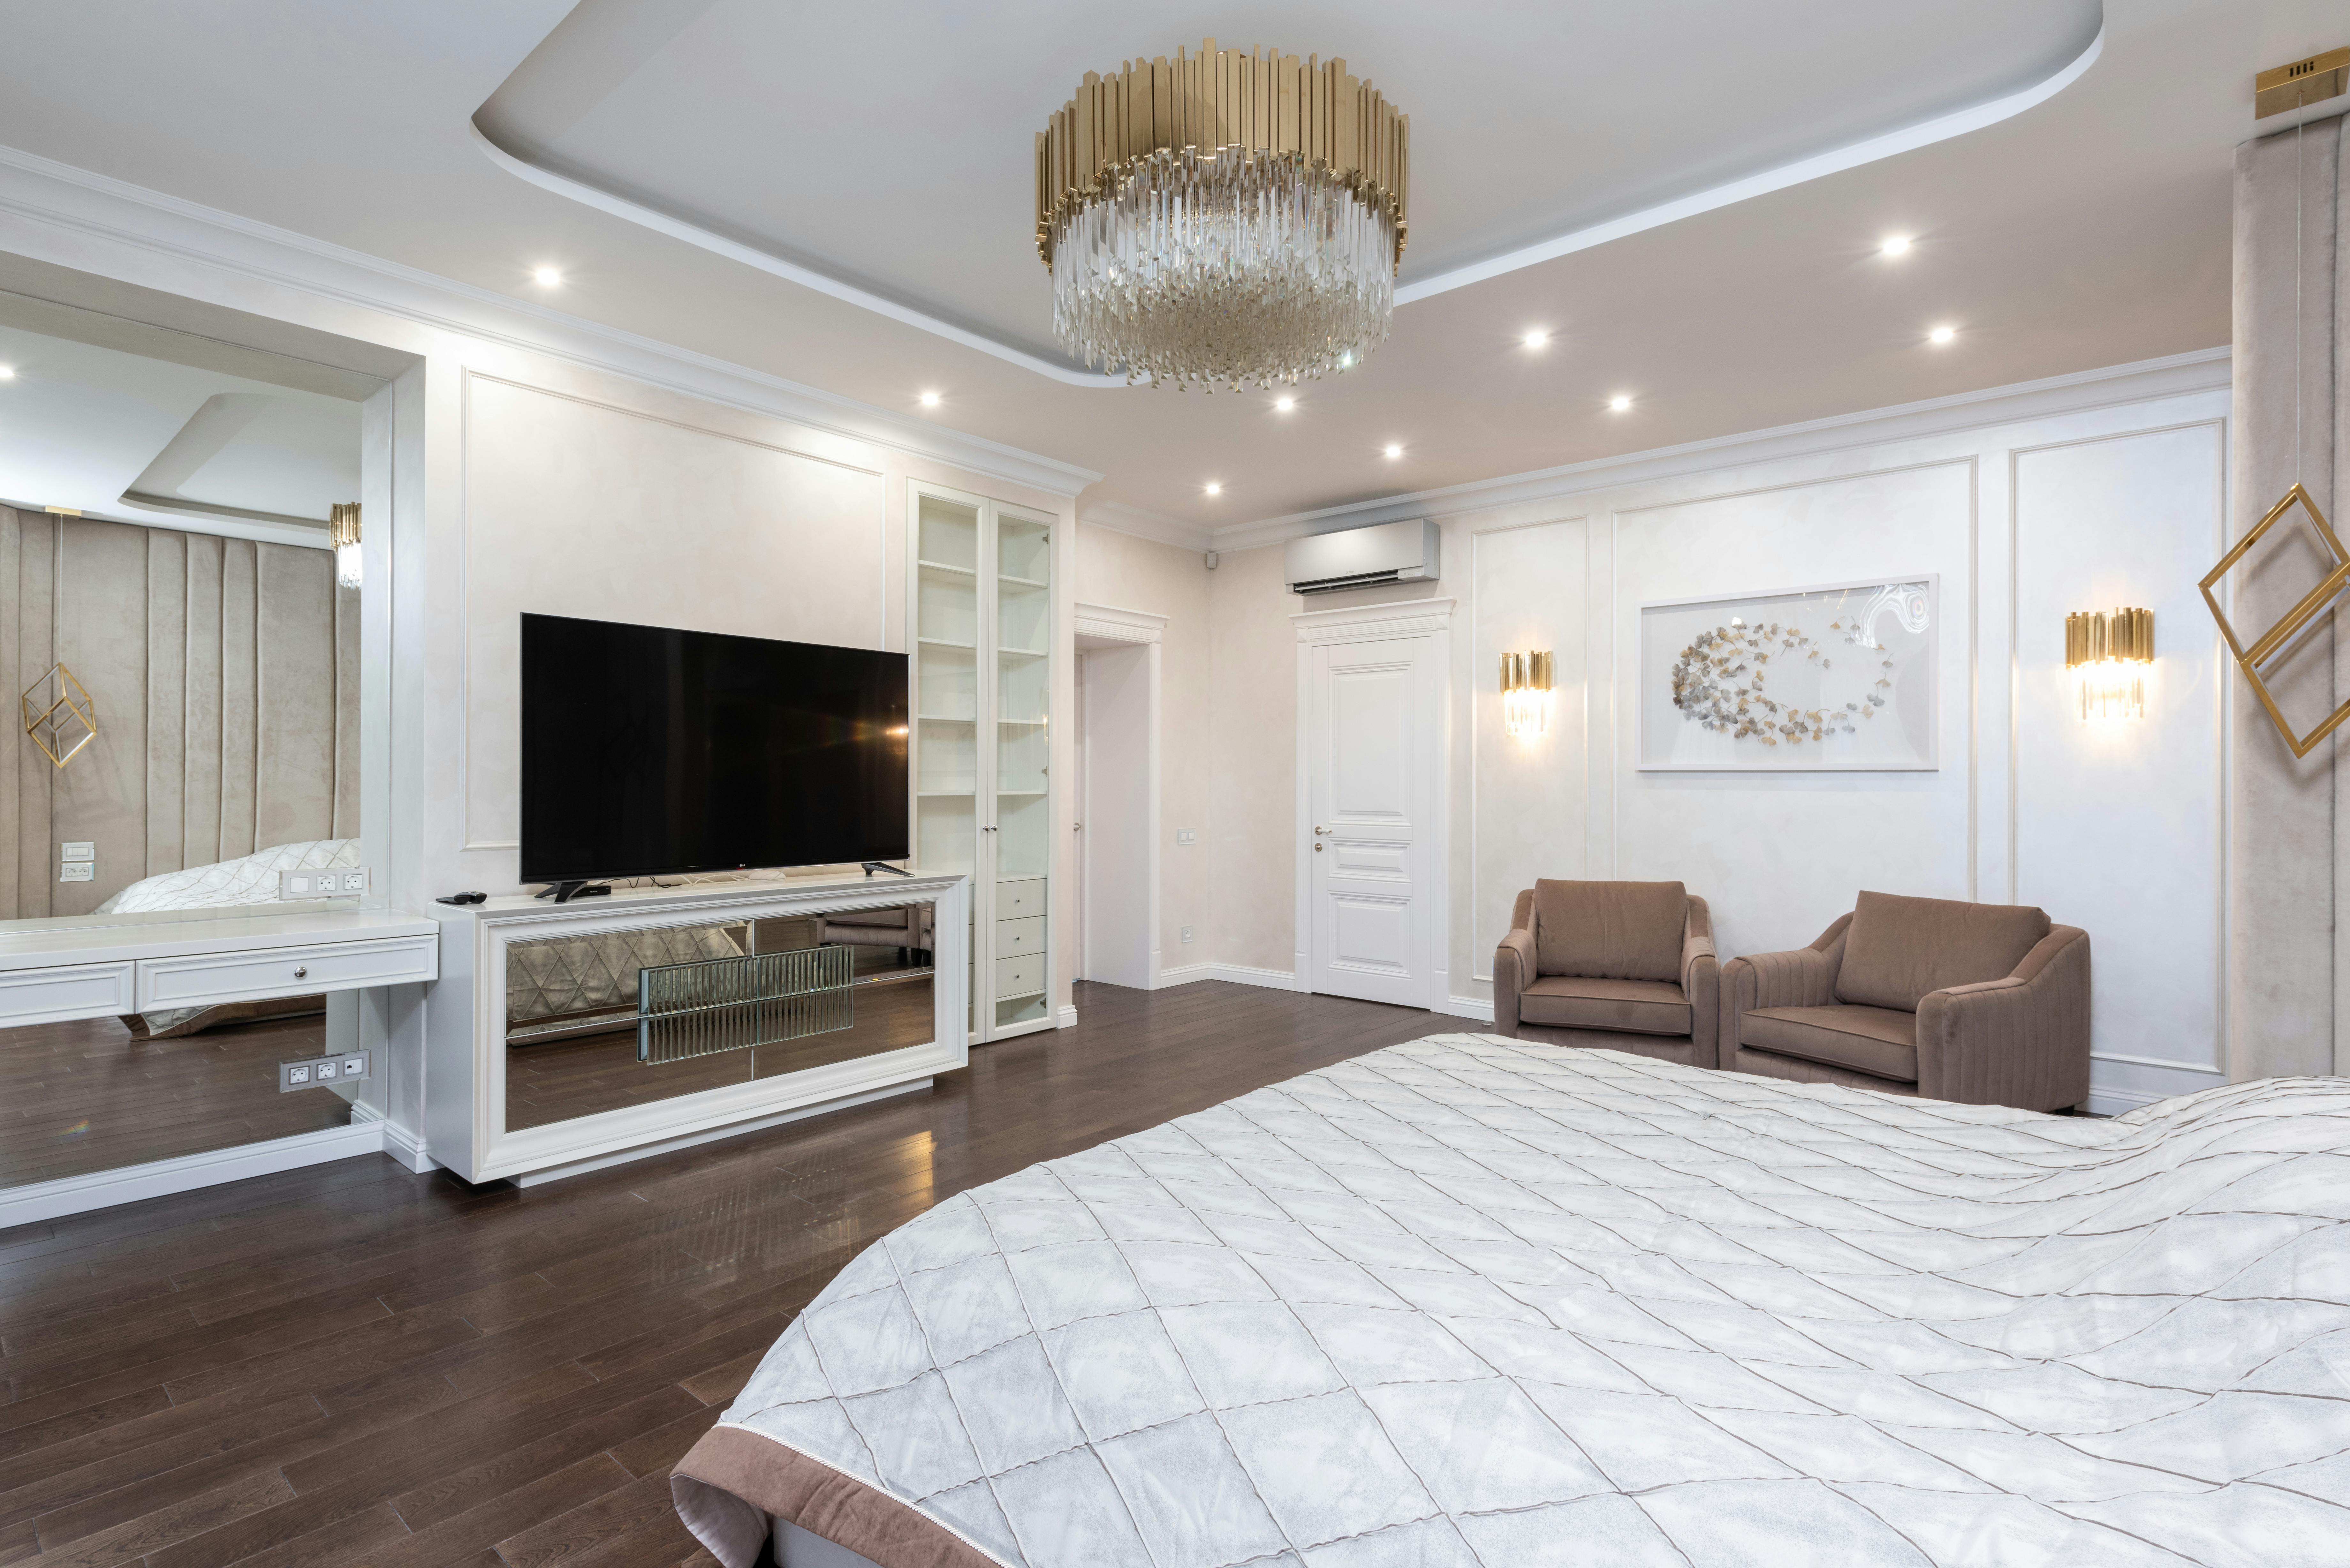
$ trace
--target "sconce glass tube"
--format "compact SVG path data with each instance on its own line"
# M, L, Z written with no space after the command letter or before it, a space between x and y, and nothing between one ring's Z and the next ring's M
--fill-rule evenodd
M2066 618L2066 668L2077 681L2080 715L2084 721L2108 719L2142 719L2145 715L2145 676L2154 659L2152 611L2124 607L2108 612L2074 612Z
M333 544L338 584L344 588L356 590L362 587L363 576L360 539L360 503L334 504L331 510L330 536Z
M1554 670L1553 654L1547 650L1526 653L1503 653L1501 658L1500 687L1503 701L1503 722L1506 733L1522 740L1538 737L1546 732Z

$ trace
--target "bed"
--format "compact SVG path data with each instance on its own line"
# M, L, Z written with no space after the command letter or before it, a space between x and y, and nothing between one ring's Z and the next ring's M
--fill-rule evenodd
M956 1195L868 1248L795 1321L671 1480L681 1519L727 1568L780 1543L785 1568L870 1563L884 1568L1408 1568L1776 1564L2342 1564L2350 1549L2350 1080L2284 1079L2217 1088L2105 1120L1907 1099L1474 1034L1443 1034L1375 1053Z

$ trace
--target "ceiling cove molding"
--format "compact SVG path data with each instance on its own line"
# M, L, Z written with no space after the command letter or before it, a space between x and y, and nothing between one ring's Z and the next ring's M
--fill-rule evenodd
M2101 27L2081 54L2049 78L2016 93L1781 166L1399 286L1394 296L1398 306L1969 133L2022 113L2062 91L2086 72L2101 56L2106 29ZM548 192L1071 386L1119 389L1132 385L1122 376L1104 375L1045 358L1003 340L934 317L825 273L538 165L498 146L473 119L466 126L473 144L498 168Z
M0 147L0 247L85 271L106 272L110 259L82 244L57 244L38 233L44 228L184 264L192 263L266 285L393 317L422 327L548 356L762 416L777 418L1062 496L1073 497L1104 477L1091 470L889 410L705 354L6 147ZM185 295L186 286L143 275L122 279ZM220 300L259 315L283 315L265 306Z
M775 254L533 163L498 146L474 119L466 127L478 149L499 169L551 192L859 307L933 334L1068 385L1089 388L1127 388L1126 378L1084 370L1035 355L1008 343L935 317Z
M1409 284L1399 284L1395 296L1398 306L1637 234L1960 136L2021 114L2059 93L2088 71L2101 55L2106 30L2101 21L2099 30L2081 54L2052 76L2017 93L1767 171Z
M1734 464L1803 456L2201 391L2226 390L2231 384L2231 349L2222 347L1783 426L1221 527L1211 535L1216 551L1238 551L1346 528L1495 507L1681 475Z
M1081 504L1077 517L1078 523L1203 554L1217 547L1211 531L1174 518L1121 503L1106 502Z

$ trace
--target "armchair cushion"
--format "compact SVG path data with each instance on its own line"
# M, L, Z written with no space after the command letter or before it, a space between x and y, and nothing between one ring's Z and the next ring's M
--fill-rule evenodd
M1742 1019L1742 1044L1748 1047L1853 1070L1900 1083L1914 1084L1918 1081L1917 1014L1907 1011L1856 1005L1829 1005L1811 1007L1781 1007L1747 1012Z
M1525 1023L1554 1027L1575 1027L1673 1035L1692 1034L1692 1005L1680 985L1661 981L1544 976L1523 987L1518 995L1519 1017Z
M1680 977L1690 901L1680 882L1601 882L1536 880L1533 902L1537 970L1541 975L1672 982Z
M2049 916L2036 908L1906 897L1865 891L1860 892L1835 979L1836 1000L1848 1004L1915 1012L1925 995L1951 987L2007 978L2051 929Z

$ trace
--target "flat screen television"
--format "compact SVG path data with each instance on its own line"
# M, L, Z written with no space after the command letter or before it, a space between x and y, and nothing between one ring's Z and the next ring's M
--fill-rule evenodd
M521 618L521 877L525 882L577 883L618 877L901 859L909 856L907 658L898 653L528 614Z

